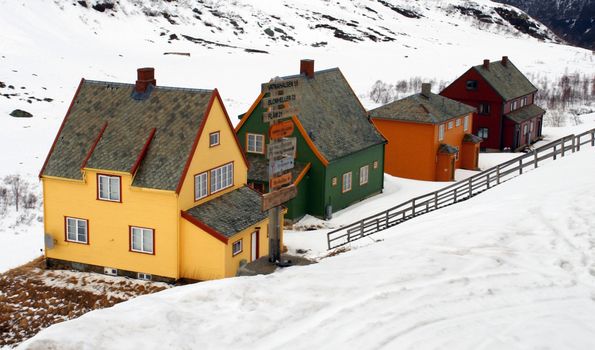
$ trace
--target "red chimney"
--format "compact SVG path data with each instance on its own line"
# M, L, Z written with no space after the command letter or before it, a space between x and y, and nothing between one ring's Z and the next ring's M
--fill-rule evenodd
M488 59L484 59L483 63L483 67L484 69L489 70L489 68L490 60Z
M314 60L308 59L302 59L300 62L300 74L304 74L309 78L314 78Z
M154 77L154 68L146 67L148 68L141 68L137 69L137 79L135 87L135 91L139 93L144 93L146 90L149 84L156 86L156 81Z
M501 64L506 67L508 63L508 56L502 56Z

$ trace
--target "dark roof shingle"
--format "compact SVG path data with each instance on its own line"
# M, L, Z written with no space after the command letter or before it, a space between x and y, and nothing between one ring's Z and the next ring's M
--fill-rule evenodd
M328 161L332 161L385 141L368 120L366 111L338 68L334 68L315 72L314 78L308 78L304 75L299 75L284 77L284 79L300 79L300 85L298 89L301 99L294 104L298 109L298 118L304 128L317 148Z
M261 196L256 192L248 187L244 186L202 204L196 206L186 211L186 213L228 238L238 233L255 224L264 220L268 217L266 212L261 212Z
M505 67L500 61L492 62L489 65L489 69L485 69L482 65L475 66L473 67L506 101L519 97L530 94L537 91L537 88L528 80L524 74L519 71L513 63L509 59Z
M106 122L107 126L86 164L87 168L127 172L131 170L148 139L153 128L156 132L138 169L133 182L133 186L168 190L176 189L213 92L208 90L156 87L146 100L136 100L131 97L134 85L117 83L84 80L81 86L51 154L43 171L42 175L82 180L81 165Z
M542 108L534 104L530 104L523 107L507 114L505 116L510 119L516 123L521 123L527 120L544 114L546 112Z
M428 98L420 93L392 102L372 110L370 112L371 117L384 119L436 124L474 112L475 108L451 99L436 94L430 93Z

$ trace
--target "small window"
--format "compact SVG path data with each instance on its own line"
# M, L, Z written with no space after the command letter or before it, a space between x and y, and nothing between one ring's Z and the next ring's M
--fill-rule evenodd
M452 129L453 127L453 123L454 122L450 121L448 123L448 129Z
M533 132L534 128L534 123L535 122L531 121L530 126L530 131Z
M143 273L138 273L137 276L138 279L150 281L152 280L152 276L151 274Z
M130 245L131 251L149 254L154 254L154 231L153 229L137 227L130 227Z
M80 243L84 244L88 244L88 220L76 218L68 217L66 219L66 240L70 242Z
M528 132L528 126L526 123L524 126L524 133L527 134Z
M207 180L208 175L207 172L206 172L196 175L195 176L195 201L205 197L208 195Z
M489 103L480 103L479 106L478 110L479 114L484 115L489 115L491 110L490 105Z
M370 166L366 165L360 168L360 177L359 181L360 185L363 185L368 183L369 175L369 167Z
M233 243L232 248L232 256L234 256L242 252L243 249L242 244L242 239L239 240Z
M513 111L517 109L517 100L516 100L512 102L511 105L511 111Z
M350 191L352 188L352 172L348 172L348 173L343 174L342 179L342 193Z
M247 152L252 153L264 154L264 135L258 134L254 134L248 133L247 136Z
M477 90L477 81L475 80L469 80L466 82L466 86L467 90Z
M527 97L523 97L521 100L521 102L520 106L523 107L527 104Z
M209 134L209 144L211 148L220 144L220 132L218 131L214 132Z
M212 194L232 186L233 184L233 163L230 163L214 169L210 171L210 193Z
M337 184L337 177L333 177L331 181L332 186L336 186Z
M438 140L441 141L444 139L445 127L445 126L446 125L442 124L440 125L439 126L439 131Z
M468 115L464 117L464 131L468 131L469 127L469 117Z
M374 161L373 164L373 168L376 169L378 168L378 161Z
M488 138L488 128L479 128L478 131L478 136L485 140Z
M458 127L461 125L461 119L456 119L455 126Z
M119 176L98 175L98 199L102 200L120 202L121 200L121 193L120 195L121 187L121 180Z

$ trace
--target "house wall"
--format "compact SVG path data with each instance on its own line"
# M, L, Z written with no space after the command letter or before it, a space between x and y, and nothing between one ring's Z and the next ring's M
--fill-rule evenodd
M421 180L432 181L435 179L435 169L437 145L437 130L434 124L426 124L388 120L373 118L372 121L381 133L388 141L385 152L385 172L391 175L401 177Z
M500 95L490 86L474 68L471 68L440 93L440 95L450 98L474 107L478 108L481 103L490 103L490 113L486 115L475 114L474 116L472 133L477 135L479 128L488 128L488 138L481 143L481 148L495 149L499 149L503 148L501 136L503 131L502 129L503 107L504 102ZM466 85L467 80L476 80L478 85L476 90L467 90Z
M454 181L454 176L453 161L455 157L453 154L438 154L437 156L436 173L435 177L436 181Z
M244 161L241 151L237 145L234 132L229 123L221 105L217 99L215 99L203 129L187 173L182 185L179 196L180 208L186 210L199 204L210 200L242 186L247 183L247 167ZM205 197L198 201L194 201L194 176L198 174L229 163L233 161L234 167L234 186ZM212 147L209 146L209 134L216 131L220 131L220 145ZM210 173L208 184L210 185Z
M99 173L121 176L122 191L121 193L122 203L97 200L97 170L86 170L84 182L42 177L44 196L44 231L53 237L56 243L54 247L46 250L45 257L158 275L175 279L179 278L178 263L178 215L177 198L174 192L131 188L131 175L123 173L115 174L103 171ZM130 251L130 225L154 229L154 255ZM82 244L65 241L65 216L80 218L88 220L89 244Z
M259 231L259 257L268 256L269 252L268 219L241 231L243 232L235 235L229 239L229 242L225 249L225 277L231 277L236 276L241 261L245 259L246 263L251 261L251 234L256 231ZM233 243L239 240L242 240L242 251L238 254L234 256L233 253ZM281 234L281 239L283 236L283 231Z
M381 192L383 188L384 158L384 144L379 144L363 150L329 163L326 170L325 185L325 192L327 196L324 200L325 207L328 205L332 205L333 212L340 210L373 194ZM342 192L342 174L352 171L352 189L347 192ZM368 183L360 185L359 180L360 172L360 168L365 165L369 165L368 176ZM337 184L333 187L332 182L333 177L337 177ZM375 170L373 165L375 160L379 163Z
M225 264L226 244L212 236L200 228L189 222L185 218L180 218L180 237L181 241L180 248L180 277L195 280L208 280L224 278L226 273Z
M325 189L324 185L325 167L310 148L308 144L301 134L296 125L291 137L296 137L296 160L305 163L311 163L311 167L307 175L309 181L302 180L298 188L298 197L293 199L285 204L289 209L287 216L290 220L300 218L306 214L318 216L323 216L324 212L324 207ZM248 118L236 132L243 151L246 151L247 133L253 133L265 135L265 145L269 143L268 131L269 125L261 121L263 110L260 104L249 115L242 118Z
M473 112L467 115L469 119L469 124L467 132L464 129L464 116L452 119L444 123L445 129L445 135L443 141L438 141L438 125L436 125L435 130L436 150L434 154L438 151L439 145L442 143L450 145L459 148L459 159L455 161L455 168L462 168L463 138L466 133L470 133L473 127L472 116L473 118ZM449 122L452 122L453 127L450 130L448 127ZM458 119L461 125L457 126L456 122Z

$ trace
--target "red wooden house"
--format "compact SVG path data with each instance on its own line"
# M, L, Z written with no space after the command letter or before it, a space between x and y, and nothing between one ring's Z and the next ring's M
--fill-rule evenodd
M481 145L483 150L519 150L541 139L544 110L533 103L537 89L516 67L505 55L501 61L491 62L485 59L483 64L471 68L443 90L440 94L447 97L477 108L478 112L474 115L473 126L473 133L479 136L484 140Z

